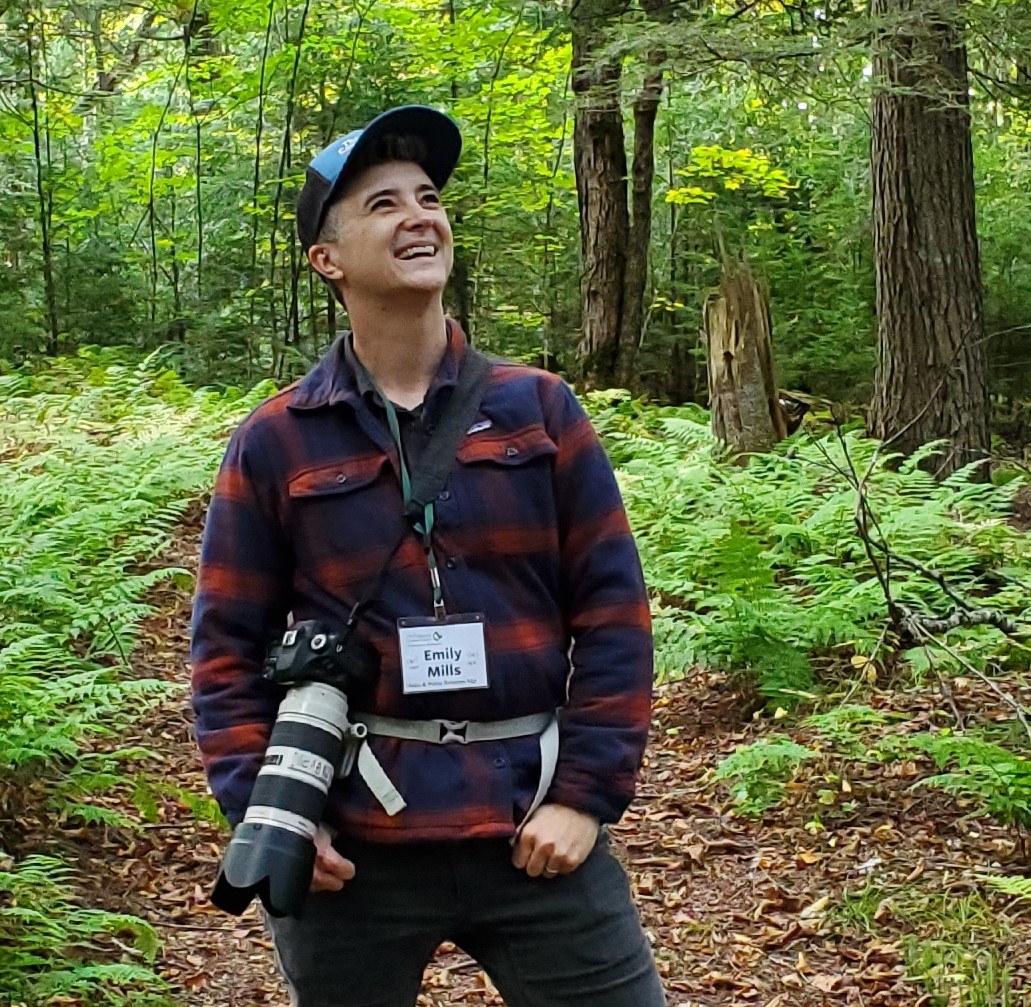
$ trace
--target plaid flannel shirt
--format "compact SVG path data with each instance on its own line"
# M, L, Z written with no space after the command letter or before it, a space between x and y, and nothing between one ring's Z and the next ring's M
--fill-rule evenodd
M519 365L496 362L477 419L460 447L446 488L436 501L433 540L449 613L485 613L489 689L403 695L396 620L403 616L431 616L432 593L423 546L413 531L404 541L358 627L381 655L381 677L361 709L395 718L491 721L561 708L559 764L546 799L615 822L632 799L649 725L653 662L649 609L640 563L612 470L591 424L569 387L554 375ZM349 339L341 336L307 377L259 406L234 432L219 471L205 527L193 617L192 652L196 734L212 791L232 825L242 820L283 692L260 677L265 648L283 632L288 618L319 619L341 628L352 606L370 587L404 528L397 452L382 412L360 394ZM391 819L355 772L333 784L324 818L354 838L390 842L510 836L538 786L540 755L536 737L448 746L376 736L368 742L409 806ZM450 320L448 348L425 402L422 420L431 432L455 385L467 340Z

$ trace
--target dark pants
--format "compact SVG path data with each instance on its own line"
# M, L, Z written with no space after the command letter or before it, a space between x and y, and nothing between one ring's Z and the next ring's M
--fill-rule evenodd
M605 832L578 871L549 879L529 877L511 864L512 847L503 839L398 846L337 841L339 850L356 864L356 877L339 892L310 895L302 919L270 919L278 963L290 988L294 1007L411 1007L416 1003L425 967L442 941L454 941L482 966L511 1007L663 1007L665 1000L649 945L632 902L626 875L610 852Z

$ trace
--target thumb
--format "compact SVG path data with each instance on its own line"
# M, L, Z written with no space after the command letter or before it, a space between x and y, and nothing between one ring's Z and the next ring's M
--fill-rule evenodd
M318 851L319 864L323 870L343 881L351 880L355 875L355 867L353 863L330 845Z

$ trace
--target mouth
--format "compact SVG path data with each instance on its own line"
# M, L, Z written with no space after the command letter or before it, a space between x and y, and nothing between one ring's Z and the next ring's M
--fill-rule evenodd
M396 254L397 259L405 261L417 258L432 258L436 256L438 250L432 245L424 244L407 247Z

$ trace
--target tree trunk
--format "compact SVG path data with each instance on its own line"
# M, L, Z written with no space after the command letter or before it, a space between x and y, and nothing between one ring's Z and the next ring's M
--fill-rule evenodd
M621 10L612 0L580 0L572 6L572 85L576 101L574 132L574 160L581 227L582 274L581 285L582 313L581 353L585 371L598 385L612 384L616 376L623 305L624 278L629 230L626 158L620 100L621 62L601 58L597 51L603 43L605 27Z
M42 39L44 30L42 23L29 20L26 25L25 38L26 42L33 130L33 143L38 217L40 226L47 328L45 350L48 355L56 355L59 349L60 331L54 273L52 236L53 222L53 200L52 179L49 162L49 117L45 115L42 124L38 92L37 61L32 39L37 28ZM45 144L48 154L44 165L43 148Z
M718 295L710 299L705 308L705 327L708 349L709 393L713 434L737 452L766 451L786 436L785 422L779 402L773 368L769 309L764 295L746 264L727 264L724 268Z
M946 20L939 0L872 0L873 16L893 19L881 36L875 56L875 77L880 85L872 104L872 161L878 328L878 363L870 421L871 433L905 454L936 438L948 440L948 447L929 461L936 473L946 474L989 454L988 405L979 257L975 221L974 179L967 90L967 65L960 24Z
M619 385L629 388L633 381L633 374L644 325L644 299L647 283L652 224L652 199L654 176L654 127L663 86L662 52L655 52L650 55L650 67L634 105L635 132L632 171L632 205L624 277L623 307L618 340L616 377Z

